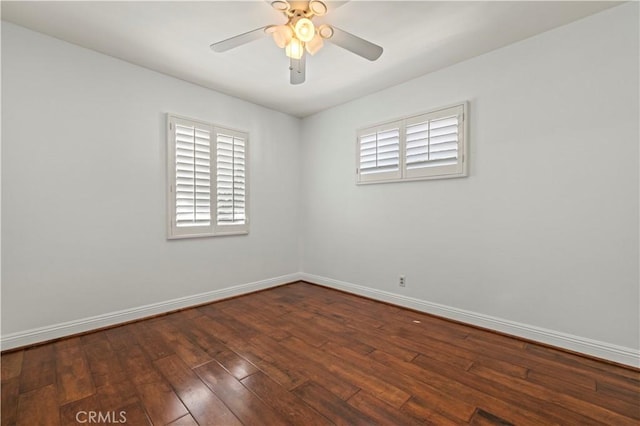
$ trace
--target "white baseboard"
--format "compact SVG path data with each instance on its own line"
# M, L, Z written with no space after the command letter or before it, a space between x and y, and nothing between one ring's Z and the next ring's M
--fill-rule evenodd
M295 273L287 275L198 294L161 302L76 320L4 335L0 339L0 347L4 350L42 342L89 331L176 310L261 290L300 280L300 273Z
M325 286L377 300L458 321L539 342L623 364L635 367L640 367L640 351L633 349L569 334L512 321L414 298L333 279L306 273L300 273L300 279L311 283Z

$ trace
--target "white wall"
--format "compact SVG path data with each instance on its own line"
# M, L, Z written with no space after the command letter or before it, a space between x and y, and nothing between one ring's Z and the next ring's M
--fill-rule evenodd
M639 212L638 3L617 7L569 25L309 117L303 121L303 271L318 281L382 297L394 294L509 321L634 350L639 347ZM470 177L461 179L355 186L355 129L465 100L470 100ZM406 274L407 288L398 288L398 274Z
M236 99L4 22L2 26L2 335L48 326L245 284L281 277L298 271L298 169L289 167L299 158L300 122L295 118ZM251 147L251 227L249 236L242 236L166 241L166 158L165 115L170 112L249 131Z

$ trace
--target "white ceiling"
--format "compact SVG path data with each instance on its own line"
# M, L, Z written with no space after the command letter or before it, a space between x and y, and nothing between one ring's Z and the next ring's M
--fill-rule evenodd
M288 57L267 37L224 53L215 53L208 48L210 44L265 25L285 22L284 17L263 0L254 1L172 2L64 2L2 1L2 19L123 60L296 116L303 117L333 106L380 90L532 36L619 4L615 2L574 1L562 2L518 1L506 2L484 1L460 2L414 1L351 1L327 14L323 20L382 46L385 50L378 62L371 62L329 43L319 52L307 60L307 76L305 84L293 86L289 83Z

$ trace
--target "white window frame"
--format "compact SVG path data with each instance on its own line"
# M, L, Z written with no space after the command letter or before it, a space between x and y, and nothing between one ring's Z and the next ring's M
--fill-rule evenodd
M429 112L415 115L363 128L357 131L356 142L356 185L366 184L409 181L456 178L468 176L468 122L467 117L468 103L464 102L450 106L439 108ZM457 136L458 134L457 162L453 164L407 169L407 127L426 121L436 120L455 115L458 119ZM400 163L398 172L389 172L361 173L361 140L363 136L394 127L400 127Z
M249 233L249 136L248 132L232 129L206 122L168 113L166 117L167 147L167 239L173 239L194 238L233 235L245 235ZM209 132L210 208L210 225L176 226L176 186L177 182L176 173L176 125L193 126ZM244 223L229 225L219 223L218 216L217 154L218 148L218 134L223 134L244 139L244 169L245 203L244 210L245 216Z

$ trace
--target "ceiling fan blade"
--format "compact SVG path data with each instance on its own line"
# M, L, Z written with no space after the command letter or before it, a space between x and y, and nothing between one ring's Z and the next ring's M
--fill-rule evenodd
M306 73L306 55L304 55L299 59L291 58L290 63L290 83L293 85L301 84L305 81Z
M219 42L214 43L210 45L211 49L216 52L224 52L242 45L261 38L266 35L265 30L266 27L262 27L257 29L241 34Z
M333 29L333 35L326 39L329 41L339 46L371 61L377 60L383 52L383 48L377 45L338 28L333 26L330 27Z

